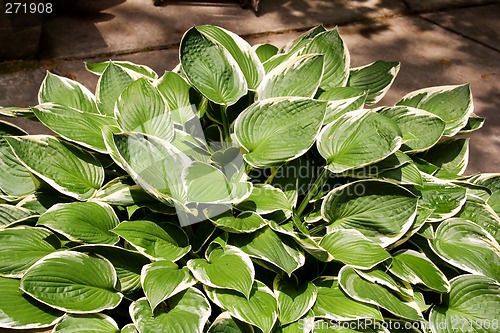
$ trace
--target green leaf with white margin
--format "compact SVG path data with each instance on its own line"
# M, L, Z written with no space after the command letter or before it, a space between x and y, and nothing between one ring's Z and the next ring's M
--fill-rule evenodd
M204 36L195 26L185 33L181 41L180 50L180 58L183 71L193 86L202 94L210 100L215 103L223 105L230 105L234 104L243 96L247 94L248 86L244 75L237 63L228 51L221 45Z
M456 178L464 173L468 163L469 155L469 138L465 139L450 139L439 142L427 151L419 156L430 163L439 167L439 169L433 176L443 179L452 179Z
M253 326L233 318L231 316L228 312L223 312L215 319L208 330L208 333L254 333Z
M6 138L18 159L33 173L42 179L58 191L78 200L84 200L88 199L101 187L104 180L104 171L99 161L92 155L86 151L73 145L63 142L53 136L39 135L34 136L14 137Z
M76 242L96 244L114 244L119 241L119 237L110 231L117 226L120 222L112 207L104 203L88 202L76 202L64 204L56 204L43 214L39 218L37 225L41 225L51 229L63 235L72 241Z
M318 25L310 29L302 34L292 41L288 43L280 49L280 52L289 53L294 53L308 45L313 39L315 37L319 34L328 30L322 25Z
M304 98L291 98L278 98L259 101L251 105L238 116L235 123L235 135L241 146L247 151L244 155L245 160L254 167L264 167L292 160L304 154L312 145L322 125L327 103Z
M315 320L314 314L312 310L310 310L307 314L298 320L289 324L285 325L282 326L277 328L276 333L311 333L312 330L314 326L314 318Z
M21 329L29 329L44 328L52 326L65 314L37 301L28 296L19 288L21 280L8 278L0 277L0 298L2 301L0 304L0 328Z
M374 283L378 284L385 287L395 293L404 300L406 299L413 300L414 293L411 285L403 281L400 281L389 274L388 274L386 269L381 267L375 267L375 268L368 270L355 269L356 273L365 280Z
M428 242L434 252L442 259L453 266L470 273L487 276L497 280L500 280L500 245L488 232L473 222L459 218L453 218L444 221L440 224L435 233L435 238Z
M57 323L52 332L55 333L76 333L84 331L96 333L119 333L120 331L116 322L111 317L104 314L99 313L97 314L75 315L69 314L63 317L61 321Z
M128 324L124 326L123 326L120 332L121 333L139 333L134 325L135 324Z
M171 223L163 223L160 225L150 221L141 220L135 221L126 221L121 223L116 227L112 231L123 238L141 253L153 260L166 260L175 262L181 258L190 251L191 247L188 243L187 237L183 230L175 224Z
M325 123L330 123L342 115L348 112L360 109L364 106L367 96L367 91L361 89L350 87L336 87L328 90L320 94L318 100L328 101L325 119Z
M308 313L315 303L317 296L317 288L311 281L301 285L298 285L294 278L290 279L285 279L277 275L273 283L274 293L278 303L278 318L281 325L286 325L295 322Z
M381 100L389 89L398 73L400 66L400 62L393 62L377 61L364 66L351 69L350 72L347 86L367 90L368 94L366 100L366 104L374 104Z
M21 163L16 157L9 145L3 136L19 136L28 135L25 131L13 124L0 120L0 190L9 196L20 197L35 192L35 184L30 173Z
M251 233L267 225L267 223L258 213L247 211L245 211L234 217L232 213L223 214L213 218L211 220L218 228L231 233Z
M386 181L370 180L363 180L342 185L333 190L325 197L321 209L321 213L324 219L329 222L328 230L341 229L354 229L381 246L385 247L395 242L407 232L415 220L418 198L405 188Z
M38 96L39 104L46 103L53 103L58 104L76 109L86 113L99 113L97 107L94 95L85 87L76 81L47 72L47 73L41 85Z
M115 105L119 97L122 93L135 79L122 67L110 60L109 62L99 79L97 84L96 95L98 108L101 114L113 117Z
M247 253L250 257L260 259L270 263L276 266L287 273L290 276L293 271L304 265L305 261L304 254L300 251L292 244L285 239L278 236L278 234L268 227L264 227L251 234L231 234L230 239L230 243L240 248L243 252Z
M369 269L392 257L389 253L379 245L366 237L360 232L354 229L340 229L336 230L333 230L323 237L319 244L321 247L325 249L333 256L334 260L340 261L351 266L363 269Z
M42 123L53 131L69 141L76 143L101 153L107 153L106 148L101 133L103 127L108 126L116 125L116 121L113 117L97 114L84 112L70 107L51 103L44 103L32 108L33 112Z
M152 135L167 141L172 141L174 134L173 119L161 95L156 87L146 79L140 78L129 85L120 96L116 104L115 111L115 115L118 125L123 131L136 132Z
M347 113L325 126L320 133L317 140L317 147L319 152L327 162L327 168L334 173L340 173L352 169L358 168L375 163L384 159L398 150L402 143L401 131L395 123L389 119L372 111L364 110L360 110Z
M269 59L277 54L279 50L277 47L271 44L259 44L257 45L251 46L254 50L260 61L263 63Z
M399 167L379 173L376 178L392 181L391 180L401 185L410 185L423 186L423 179L420 171L417 166L413 163L409 163Z
M457 217L463 218L474 222L487 231L494 237L496 241L500 243L500 218L492 209L488 204L483 202L482 200L472 196L468 194L467 200L461 210Z
M479 116L473 113L469 116L469 118L466 126L461 129L458 133L459 134L466 134L471 133L483 127L485 120L485 118Z
M221 289L215 289L205 286L205 290L208 296L216 305L230 313L232 317L258 327L265 333L270 333L278 316L278 305L273 293L265 284L259 281L255 280L249 299L234 291Z
M416 303L403 301L386 288L378 284L367 281L360 277L352 267L344 266L339 273L339 284L341 287L349 296L358 301L379 306L387 310L397 316L408 319L418 321L423 319L422 315Z
M147 66L143 65L136 64L128 61L122 61L112 60L114 61L109 61L94 63L84 63L87 70L97 75L101 75L109 65L111 62L115 65L120 67L130 73L134 76L142 76L146 77L150 79L156 79L158 76L152 69Z
M266 74L262 82L256 91L259 100L278 97L293 96L313 98L320 84L323 74L323 56L318 54L307 54L301 56L293 57L285 61Z
M450 286L448 280L435 264L422 253L417 252L413 250L405 249L397 252L393 255L393 259L389 269L390 272L399 278L412 284L422 284L431 289L441 293L448 293Z
M291 212L291 206L284 192L280 189L267 184L261 185L260 184L254 186L249 197L237 205L237 208L241 210L254 211L258 214L268 214L280 210L287 212Z
M241 37L227 30L217 26L203 25L195 28L205 36L220 44L229 52L236 62L241 70L246 80L249 90L256 90L264 76L264 69L257 55L250 45Z
M137 185L134 183L132 179L127 176L121 176L123 177L118 177L112 180L99 189L89 201L106 203L115 206L128 206L154 200Z
M345 294L339 286L337 279L333 277L319 277L313 281L317 288L317 299L314 305L313 310L315 317L338 321L357 320L367 318L371 319L384 320L377 306L363 303L353 299Z
M155 82L155 86L163 97L171 113L174 122L184 126L189 120L194 118L196 114L194 107L190 101L190 86L179 74L172 72L165 72L165 74Z
M337 28L331 30L322 32L315 36L299 54L320 54L324 55L324 74L320 86L323 90L327 90L330 88L345 86L347 82L349 74L350 56L347 48L339 33Z
M442 86L422 89L410 93L403 97L396 105L403 105L418 108L435 114L445 121L446 125L444 135L449 136L453 136L459 132L467 123L469 117L474 110L470 86L469 83L464 85Z
M130 306L129 311L135 326L139 332L162 333L202 333L203 329L211 314L211 309L210 304L201 291L193 287L173 296L168 300L166 306L157 307L155 311L152 310L146 298L141 298L133 302Z
M432 308L429 318L429 325L432 332L437 333L472 332L479 333L494 333L498 332L500 313L500 284L496 281L488 277L473 275L461 275L451 280L451 291L446 297L442 305Z
M95 313L118 306L124 296L116 290L118 283L116 272L111 263L103 258L73 251L62 251L47 255L29 268L22 278L20 288L25 292L36 299L57 309L71 313L81 314L86 313Z
M487 200L487 202L494 211L500 216L500 174L492 173L484 173L473 177L470 181L481 186L488 188L491 192L491 196Z
M142 268L141 277L141 282L144 292L152 310L154 311L159 304L165 300L195 285L197 282L191 275L187 267L180 268L173 262L162 260L147 265Z
M182 152L190 158L195 161L210 162L210 157L211 157L205 142L201 142L198 138L193 137L192 135L185 132L176 128L174 130L175 136L171 144ZM238 153L241 154L239 150L238 148Z
M15 206L8 204L0 204L0 229L7 228L14 223L21 220L24 220L31 217L36 217L37 213L28 209L21 207Z
M405 152L417 152L426 150L435 145L443 134L446 126L444 121L439 117L432 113L422 110L407 106L395 106L393 107L385 107L377 109L377 112L394 121L402 131L403 143L400 149Z
M60 242L52 232L46 229L23 226L19 227L3 229L0 230L0 276L11 277L20 277L37 261L47 255L56 251L61 247Z
M223 248L219 247L212 250L206 257L206 259L192 259L188 261L186 265L198 281L205 285L213 288L234 290L241 293L247 298L249 298L254 280L255 274L253 263L248 255L236 247L227 245Z

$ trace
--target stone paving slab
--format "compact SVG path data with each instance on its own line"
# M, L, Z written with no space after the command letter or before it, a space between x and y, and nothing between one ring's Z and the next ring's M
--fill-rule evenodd
M404 0L404 1L412 12L424 12L440 10L444 9L448 9L456 7L467 7L487 4L492 3L498 3L498 0Z

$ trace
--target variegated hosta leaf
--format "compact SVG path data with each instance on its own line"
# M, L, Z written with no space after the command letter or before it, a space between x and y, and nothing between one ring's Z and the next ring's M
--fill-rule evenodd
M386 269L382 267L380 268L375 267L375 268L368 270L355 269L356 273L365 280L369 282L378 284L385 287L389 290L394 293L399 297L404 300L413 300L414 293L410 285L406 283L399 280L391 275L387 273Z
M332 277L320 277L313 282L317 287L317 299L313 309L315 316L319 318L324 318L337 321L358 320L366 318L380 320L384 320L377 306L360 302L352 298L342 291L336 278Z
M139 333L134 325L135 324L128 324L124 326L123 326L120 332L121 333Z
M230 313L232 317L258 327L265 333L270 333L278 316L278 304L271 290L266 285L259 281L255 280L252 290L248 299L239 293L229 290L205 287L206 294L216 305Z
M468 195L467 200L463 206L460 212L457 217L463 218L474 222L484 229L494 237L497 242L500 242L500 218L497 214L488 204L483 202L483 201L472 196Z
M55 333L73 333L79 331L87 331L95 333L119 333L120 331L117 324L112 317L100 313L98 314L76 315L69 314L63 317L63 318L54 328L52 332Z
M40 216L37 225L41 225L51 229L63 235L72 241L84 243L99 244L114 244L118 242L119 238L117 235L111 232L120 222L111 206L103 203L85 202L74 202L76 203L60 204L54 205L46 212Z
M10 278L0 277L0 307L0 328L21 329L32 329L50 327L60 320L64 313L37 301L26 295L20 288L20 280Z
M25 292L36 299L57 309L71 313L96 313L106 309L113 309L121 302L123 295L117 291L118 281L115 270L110 262L103 258L73 251L63 251L49 254L31 266L22 278L20 288Z
M267 222L261 216L254 212L250 212L246 211L236 216L230 213L223 214L219 216L212 218L212 221L218 228L231 233L251 233L267 225Z
M277 66L266 75L257 90L259 100L270 98L290 96L295 96L313 98L320 84L323 74L323 56L318 54L308 54L291 58Z
M299 54L320 54L324 55L324 74L320 86L324 90L335 87L345 86L349 76L350 56L348 50L343 41L337 29L336 28L329 31L325 31L318 34L311 40Z
M374 104L382 99L392 84L399 71L400 66L400 62L394 62L376 61L376 62L360 67L351 69L349 75L349 79L347 83L348 87L353 87L368 91L366 102L368 104Z
M114 61L109 61L94 63L84 63L87 70L97 75L102 75L111 62L115 65L120 67L125 70L130 74L135 77L139 77L141 76L146 77L153 80L157 78L158 76L152 69L147 66L143 65L136 64L128 61L122 61L112 60Z
M139 332L164 333L202 333L205 325L211 313L211 308L210 304L203 294L198 289L191 287L185 291L171 297L164 306L160 306L154 312L151 308L146 298L141 298L133 302L130 306L129 311L135 326Z
M291 212L291 206L285 194L278 188L265 184L267 185L258 185L253 187L252 192L249 197L248 197L237 205L238 209L243 210L254 211L258 214L268 214L280 210L287 212Z
M351 297L358 301L382 307L395 315L406 319L419 321L423 319L422 315L415 302L406 302L402 300L385 287L365 280L358 275L354 269L348 266L344 266L339 273L339 283L343 290Z
M113 117L115 105L119 97L126 88L134 81L134 77L124 68L118 64L112 61L109 61L98 81L96 91L96 96L98 108L101 114Z
M393 121L376 113L366 110L360 110L346 113L324 127L320 133L317 140L317 147L319 152L327 162L327 168L334 173L340 173L348 170L362 167L382 160L397 151L402 144L401 131Z
M234 104L243 96L247 94L248 86L244 74L231 54L222 45L205 36L195 26L185 33L181 41L180 50L180 58L183 71L193 86L202 94L210 100L217 104L228 105Z
M248 152L244 154L245 161L256 167L265 167L288 161L303 155L312 145L322 124L327 103L299 97L296 98L279 98L260 101L253 104L239 115L235 123L235 134L240 144Z
M235 60L243 74L246 80L249 90L254 90L258 87L264 76L264 69L257 55L250 45L243 39L232 32L217 26L206 25L204 26L198 26L195 28L206 37L223 46Z
M367 96L367 91L361 89L350 87L336 87L328 90L320 94L318 100L328 101L325 119L324 123L330 123L342 115L348 112L360 109L364 106Z
M73 80L47 72L47 74L42 83L39 91L38 98L40 104L45 103L53 103L62 105L88 113L99 113L97 107L94 95L85 87L79 83Z
M214 320L212 324L208 330L208 333L254 333L253 326L239 320L232 318L228 312L223 312Z
M435 114L445 121L446 125L444 135L448 136L452 136L458 133L460 129L466 126L469 116L472 114L474 107L469 83L464 85L450 86L442 86L422 89L410 93L403 97L397 104L418 108Z
M376 243L385 247L395 242L407 232L414 221L416 215L418 198L409 191L402 187L386 181L367 180L350 183L334 189L325 197L321 209L322 217L330 223L328 227L329 230L340 229L355 229Z
M271 44L257 44L259 45L255 45L251 48L253 48L260 61L263 63L269 59L277 54L279 50L277 47Z
M15 206L8 204L0 204L0 229L7 228L17 222L25 220L31 217L35 218L38 217L37 212L21 207Z
M104 171L99 161L91 154L75 146L65 143L54 137L43 135L38 135L34 136L14 137L6 138L17 157L31 172L35 174L61 193L79 200L85 200L91 197L97 189L101 187L104 180Z
M461 275L451 280L451 291L445 298L444 302L439 306L432 308L429 319L429 324L430 328L433 333L445 333L466 332L489 333L498 332L500 313L500 284L493 279L487 277L474 275Z
M443 134L445 129L445 122L439 117L432 113L422 110L407 106L397 106L393 107L384 107L376 110L381 114L389 118L395 122L401 130L402 133L403 143L400 149L406 152L414 152L423 151L431 147L436 144Z
M393 259L389 267L389 271L396 276L403 280L413 284L422 284L429 288L437 291L443 293L449 292L449 283L446 277L432 261L425 256L426 255L409 249L407 250L401 250L393 255Z
M171 114L158 90L148 80L141 78L130 84L121 94L116 104L115 110L115 114L119 127L126 132L137 132L152 135L167 141L171 141L174 136L173 120Z
M319 245L328 251L333 256L334 260L340 261L351 266L363 269L369 269L391 257L391 255L379 245L367 238L360 232L354 229L337 229L339 230L334 230L323 237Z
M48 230L43 228L23 227L0 229L0 276L12 277L16 277L20 278L35 262L47 255L56 251L61 247L60 242L54 234Z
M155 84L156 87L165 100L174 122L179 124L185 127L185 124L196 116L196 111L190 101L190 86L179 74L172 72L166 72Z
M434 165L438 166L439 170L433 176L443 179L453 179L458 177L463 174L467 166L469 157L469 139L449 139L440 142L424 153L420 157Z
M284 326L285 325L295 322L308 313L315 303L317 296L317 288L311 281L301 285L298 285L294 279L285 279L282 277L277 276L274 281L273 285L274 293L278 303L279 312L278 316L280 324Z
M280 51L287 53L293 53L303 48L310 43L313 39L315 37L319 34L328 30L322 25L318 25L305 32L301 35L295 39L284 46Z
M470 273L487 276L497 280L500 280L500 246L496 240L485 230L476 224L470 221L458 218L453 218L445 221L440 224L436 231L435 238L429 241L430 246L435 253L445 261L454 266Z
M161 260L147 265L142 268L141 277L141 282L144 292L152 310L154 311L159 304L169 298L191 287L197 282L191 275L186 267L179 268L175 263L169 261Z
M483 186L487 188L491 191L491 196L487 200L487 202L494 211L500 216L500 174L490 173L486 173L473 177L471 181L476 184Z
M133 181L130 177L125 176L123 177L119 177L112 180L99 189L89 201L100 202L116 206L128 206L154 200L144 191L137 185Z
M153 222L152 221L130 221L122 222L111 231L123 238L133 246L141 253L154 260L160 260L177 261L190 251L191 247L188 243L187 237L183 230L175 224L169 223L164 223L160 225Z

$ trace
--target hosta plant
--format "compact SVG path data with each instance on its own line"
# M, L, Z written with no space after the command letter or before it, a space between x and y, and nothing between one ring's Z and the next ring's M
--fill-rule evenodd
M0 327L16 329L51 328L56 332L268 333L385 332L498 332L500 313L500 174L463 175L468 159L468 139L461 135L480 128L484 120L474 114L470 85L442 86L412 91L393 106L376 106L397 76L400 63L379 61L351 69L349 53L337 29L314 28L281 49L269 44L252 46L233 33L214 26L198 26L187 31L180 44L180 65L160 77L146 66L120 61L87 64L87 69L100 77L94 94L75 81L48 72L39 90L39 104L29 109L1 108L2 116L34 118L49 128L55 135L32 135L4 120L0 124Z

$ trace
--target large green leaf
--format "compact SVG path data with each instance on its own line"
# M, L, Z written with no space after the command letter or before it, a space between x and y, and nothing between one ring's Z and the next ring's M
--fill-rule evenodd
M474 222L483 228L487 231L494 237L497 242L500 242L500 218L497 214L488 204L483 202L483 201L472 196L468 195L467 200L461 210L457 217L460 217Z
M188 261L186 265L198 281L207 286L214 288L234 290L241 293L248 298L250 294L254 280L255 272L253 264L249 256L236 247L230 246L226 246L223 248L218 248L214 249L208 254L207 259L192 259Z
M368 104L374 104L382 99L392 84L399 71L400 66L400 62L394 62L376 61L376 62L360 67L354 68L350 70L349 79L347 83L348 87L353 87L369 91L368 92L366 102Z
M252 46L260 61L263 63L269 59L277 54L279 50L277 47L271 44L258 44L253 46Z
M156 79L158 76L152 69L147 66L143 65L136 64L129 61L119 61L115 60L113 61L109 61L94 63L84 63L87 70L97 75L102 75L107 68L112 62L115 65L120 67L125 70L134 77L138 77L142 76L151 79Z
M13 277L20 277L36 262L40 259L49 254L56 251L60 247L60 243L53 233L48 230L43 228L23 227L17 227L0 230L0 276Z
M191 275L186 267L180 268L173 262L163 260L146 265L142 269L141 278L141 282L144 292L152 310L154 311L159 304L165 300L191 287L197 282Z
M312 145L317 134L322 124L327 103L304 98L277 98L255 102L238 116L235 123L235 133L239 142L247 151L244 155L245 160L250 164L257 167L264 167L288 161L298 157L305 153Z
M390 272L401 279L413 284L422 284L429 288L442 293L445 293L449 291L449 283L446 277L432 261L425 256L426 255L409 249L407 250L401 250L393 255L393 259L389 268Z
M323 237L319 245L328 251L333 256L334 260L340 261L351 266L364 269L368 269L392 257L391 255L379 245L367 238L360 232L354 229L337 229L339 230L334 230Z
M37 217L37 213L28 209L21 207L15 206L8 204L0 204L0 229L6 228L15 223L19 221L27 219L31 217Z
M325 119L325 123L330 123L342 115L348 112L360 109L363 107L367 97L367 92L361 89L350 87L338 87L327 90L319 95L318 100L328 101Z
M196 116L196 114L192 104L190 101L190 85L178 74L174 72L166 72L155 84L159 92L163 96L168 107L171 111L171 115L174 122L184 126L188 121Z
M324 74L321 82L320 87L325 90L329 88L337 87L346 85L349 76L350 56L348 50L343 41L339 33L337 28L327 31L325 31L318 34L310 41L300 53L303 54L320 54L324 55Z
M0 328L23 329L31 329L48 327L53 325L65 314L37 301L28 296L19 288L21 280L8 278L0 277L0 299L2 300L0 304Z
M485 173L480 175L475 176L471 181L474 183L487 188L491 191L491 196L487 200L487 202L496 213L500 216L500 174L490 173Z
M381 285L367 281L360 277L352 267L344 266L339 273L339 283L343 290L351 297L358 301L379 306L399 317L412 320L422 320L423 318L415 302L407 302L403 301L390 291Z
M173 119L160 93L148 80L141 78L130 84L123 92L116 103L115 114L118 124L123 131L134 132L138 132L155 136L164 140L171 141L174 136Z
M264 75L264 69L256 53L246 41L237 35L229 31L217 26L204 25L206 26L198 26L195 28L206 37L221 45L229 52L236 62L241 70L246 80L249 89L254 90L258 87Z
M315 303L317 296L317 288L311 281L301 285L298 285L294 279L287 279L277 276L274 281L273 286L274 291L278 304L279 311L278 316L281 325L286 325L295 322L308 313Z
M473 103L469 84L464 85L450 86L442 86L422 89L410 93L403 97L397 104L418 108L435 114L445 121L446 125L444 135L448 136L452 136L459 132L460 129L466 125L469 117L473 111Z
M74 202L76 203L58 204L53 206L46 212L40 216L37 225L41 225L49 228L63 235L72 241L84 243L101 244L115 244L119 239L117 235L113 234L110 230L114 228L119 224L119 220L112 208L108 205L103 203L87 202Z
M348 170L362 167L380 161L384 159L398 150L402 143L401 131L393 121L377 113L365 110L360 110L346 113L324 127L318 137L317 143L317 147L320 153L327 162L327 168L334 173L340 173Z
M204 36L198 29L194 27L187 31L182 38L180 48L180 58L183 71L193 86L201 93L210 100L218 104L231 105L237 102L242 96L246 95L248 87L244 74L233 57L226 49L216 42Z
M136 327L139 332L158 333L202 333L205 325L211 313L211 308L209 302L201 292L192 287L187 290L171 297L165 304L165 306L158 307L155 311L152 310L146 298L141 298L133 302L130 306L130 314Z
M224 214L216 217L212 219L212 222L219 228L225 231L233 233L251 233L263 227L268 223L264 220L261 216L254 212L243 212L235 217L230 213Z
M270 98L289 96L295 96L313 98L320 84L323 74L323 56L316 54L307 54L300 56L291 58L277 66L266 75L257 90L258 98L262 100Z
M440 142L420 156L422 158L430 163L439 167L439 170L433 175L439 178L446 179L453 179L463 174L467 166L469 157L469 139L450 139Z
M409 191L402 187L386 181L366 180L351 183L338 187L330 192L324 199L321 209L321 214L330 224L327 229L353 229L357 230L376 243L384 247L395 242L409 230L416 216L418 198Z
M228 312L223 312L214 320L212 324L208 330L208 333L254 333L253 326L233 318L231 316Z
M136 184L133 181L129 176L122 176L112 180L99 189L90 200L91 201L107 203L107 204L115 206L128 206L154 200Z
M498 332L499 327L500 309L500 284L496 281L488 277L473 275L461 275L450 281L451 283L451 290L445 299L442 305L433 308L430 313L429 320L429 324L430 328L433 333L451 333L462 332L493 333Z
M255 280L252 290L248 299L234 291L222 289L214 289L209 287L205 287L208 296L216 305L230 313L232 317L253 325L258 327L265 333L270 333L278 316L278 304L271 290L262 282Z
M187 237L181 228L174 224L166 223L159 225L153 222L152 221L129 221L123 222L113 229L112 231L123 238L133 246L141 253L154 260L160 260L177 261L190 251L191 246L188 243Z
M97 84L96 95L97 103L100 113L109 116L114 116L116 102L122 93L135 79L122 67L110 60L109 62L99 79Z
M402 137L404 142L401 147L401 150L407 152L416 152L425 150L436 144L443 134L445 129L445 122L439 117L429 112L411 107L407 106L397 106L393 107L384 107L376 110L381 114L389 118L395 122L402 131Z
M75 146L63 142L52 136L40 135L35 136L13 137L6 138L18 158L28 169L46 182L60 192L71 197L81 200L85 200L91 197L97 189L101 187L104 180L104 171L99 161L91 154Z
M46 76L43 81L40 88L38 98L40 104L45 103L54 103L73 108L88 113L98 113L98 111L94 95L85 87L79 83L73 80L47 72Z
M281 210L285 212L291 212L291 206L286 196L283 191L270 185L266 184L267 185L258 185L253 187L252 192L249 197L248 197L237 205L238 209L243 210L254 211L258 214L266 214Z
M484 275L499 280L500 278L500 246L496 240L485 230L476 224L470 221L458 218L453 218L445 221L440 224L436 231L435 238L429 241L432 250L444 260L450 264L465 271L475 274Z
M71 313L96 313L106 309L116 308L122 299L122 294L116 291L118 281L115 270L109 261L103 258L72 251L63 251L50 254L41 259L26 272L22 278L20 288L25 292L38 300L55 308Z
M386 288L395 294L399 297L404 300L413 299L414 293L411 287L408 283L403 282L389 274L385 267L375 268L368 270L355 269L356 273L362 278L367 281L373 283L380 285Z
M84 331L96 333L119 333L120 331L116 322L110 317L104 314L70 315L64 316L62 320L55 326L52 332L55 333L76 333Z
M337 279L332 277L320 277L313 282L317 287L317 300L313 308L314 313L316 317L338 321L355 320L366 318L381 320L383 319L382 315L377 307L373 305L360 302L346 295L339 286Z

